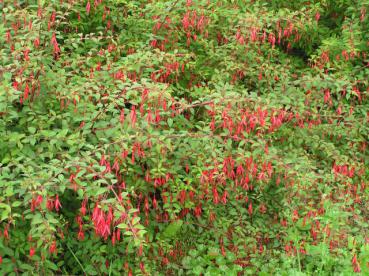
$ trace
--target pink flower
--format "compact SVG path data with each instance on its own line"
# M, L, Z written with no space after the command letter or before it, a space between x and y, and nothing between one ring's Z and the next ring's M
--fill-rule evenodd
M90 1L88 1L86 7L86 13L89 14L91 5L90 6Z
M134 127L137 119L136 114L136 106L132 106L131 112L130 116L131 122L132 127Z
M60 211L58 210L62 207L60 202L59 199L58 195L56 195L55 202L55 207L56 211Z
M318 22L320 18L320 14L318 11L315 16L315 20Z
M252 205L252 203L249 203L248 209L249 215L252 215L253 210Z

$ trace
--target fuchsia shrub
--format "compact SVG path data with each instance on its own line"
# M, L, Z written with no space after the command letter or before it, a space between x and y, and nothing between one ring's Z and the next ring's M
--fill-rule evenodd
M101 275L302 275L369 274L368 199L368 133L369 129L368 76L368 1L240 1L177 0L173 1L77 0L41 1L0 0L2 11L0 30L0 86L0 273L6 275L32 274Z

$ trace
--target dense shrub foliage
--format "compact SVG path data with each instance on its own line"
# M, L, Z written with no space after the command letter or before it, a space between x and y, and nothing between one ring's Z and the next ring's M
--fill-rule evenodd
M1 0L0 51L0 269L1 275L50 275L54 274L95 275L334 275L369 274L368 200L369 196L368 144L369 122L368 76L369 70L369 0L292 0L173 0L169 1L131 0Z

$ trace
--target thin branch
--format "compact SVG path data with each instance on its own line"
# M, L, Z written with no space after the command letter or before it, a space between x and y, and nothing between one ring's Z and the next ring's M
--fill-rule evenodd
M74 258L77 262L81 268L85 275L86 274L87 274L84 268L78 258L74 253L70 247L69 246L67 242L66 244L69 250L73 256Z

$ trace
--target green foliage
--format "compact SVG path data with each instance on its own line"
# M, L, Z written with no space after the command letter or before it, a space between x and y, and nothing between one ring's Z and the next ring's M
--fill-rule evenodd
M336 275L369 274L368 199L368 160L369 106L368 97L369 1L296 1L184 0L162 1L125 0L67 1L36 1L0 0L2 15L0 27L0 273L6 275L106 275Z

